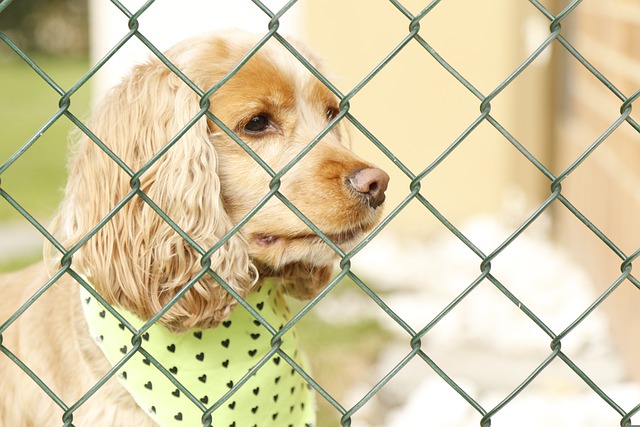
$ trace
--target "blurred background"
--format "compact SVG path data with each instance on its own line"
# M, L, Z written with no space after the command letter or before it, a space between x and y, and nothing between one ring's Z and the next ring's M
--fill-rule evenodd
M388 156L358 129L351 129L351 145L358 154L383 167L392 177L385 209L393 218L353 261L354 271L416 332L431 327L422 339L422 350L483 408L494 408L549 356L549 337L493 284L484 280L440 321L437 316L479 276L481 259L442 224L435 210L487 255L493 252L552 195L552 180L493 125L483 120L467 137L465 132L480 115L480 99L448 72L425 48L412 40L352 98L350 113L393 154ZM608 289L611 294L563 338L563 351L625 412L640 404L640 290L628 280L619 280L623 258L634 254L640 246L640 134L625 121L562 180L562 195L614 244L607 244L556 199L527 229L492 260L492 274L556 334L563 332ZM491 117L554 177L560 176L621 117L622 100L640 88L640 4L632 0L584 0L562 20L562 35L605 79L599 78L556 40L491 100ZM2 189L45 225L61 199L70 122L63 117L47 126L59 109L60 94L15 53L6 41L0 43L0 166L31 140L34 144L0 175ZM410 353L410 335L356 285L345 280L303 320L311 357L319 384L349 410ZM507 0L441 0L420 21L420 37L483 96L491 94L550 36L550 20L530 2ZM110 2L99 0L12 1L0 14L0 31L35 61L64 94L128 33L128 18ZM389 1L300 1L283 15L279 32L305 40L324 60L329 80L344 94L350 93L409 33L410 20ZM420 359L413 359L354 414L355 426L463 426L479 424L481 415ZM556 360L528 387L492 418L492 425L600 426L620 423L620 412L598 395L563 362ZM236 27L266 34L269 18L250 1L158 0L141 15L139 31L161 50L194 33ZM13 270L39 259L42 237L9 203L0 198L0 269ZM80 118L88 116L92 103L132 65L150 52L135 37L71 97L71 111ZM321 399L320 427L337 425L338 411ZM405 204L414 177L426 171L419 192L430 204L429 208L415 198ZM430 4L426 1L402 0L406 12L416 15ZM541 2L555 16L570 2L555 0ZM429 167L456 141L460 144L433 169ZM139 10L142 1L123 1L131 12ZM285 2L271 0L264 3L276 12Z

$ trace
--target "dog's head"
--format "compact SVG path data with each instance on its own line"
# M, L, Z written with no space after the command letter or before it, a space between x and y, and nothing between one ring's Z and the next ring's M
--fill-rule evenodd
M73 257L73 267L86 275L106 301L130 310L145 319L151 317L203 269L203 252L220 245L204 263L238 293L246 297L260 277L277 276L293 295L304 299L312 296L328 282L337 253L294 213L296 209L344 251L350 248L377 223L389 177L383 171L356 157L344 144L341 126L335 126L296 163L292 163L339 113L339 100L277 41L271 40L210 96L209 110L224 126L200 114L203 104L196 92L156 58L138 66L108 95L95 111L88 128L123 162L121 166L88 137L82 137L70 162L70 174L63 205L54 223L65 245L74 245L111 212L114 216L99 229ZM204 93L214 86L240 61L259 39L235 32L225 36L210 35L188 40L170 49L166 55ZM161 319L172 330L215 326L228 316L236 301L207 273ZM261 165L222 128L230 129L265 163ZM153 208L157 206L179 228L178 232ZM318 68L316 59L303 52Z

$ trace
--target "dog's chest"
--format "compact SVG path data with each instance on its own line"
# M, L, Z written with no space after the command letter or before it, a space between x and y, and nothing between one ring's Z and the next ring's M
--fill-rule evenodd
M80 293L90 332L112 366L123 363L118 368L118 378L140 407L160 426L195 426L203 424L203 416L211 414L214 426L306 427L314 424L313 398L307 384L287 360L288 357L296 364L306 370L307 366L299 350L295 330L288 331L283 337L280 345L272 346L273 334L243 307L239 306L219 328L202 330L196 329L177 335L156 324L143 334L138 346L132 344L133 333L84 289ZM288 307L280 290L274 283L266 282L246 300L264 320L276 330L281 329L289 319ZM137 330L145 323L133 315L119 310L126 320Z

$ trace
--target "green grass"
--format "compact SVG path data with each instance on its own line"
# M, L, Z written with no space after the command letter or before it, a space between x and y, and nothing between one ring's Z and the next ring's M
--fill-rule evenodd
M317 312L323 308L321 303L303 317L296 327L300 335L301 345L311 364L311 375L318 384L343 406L347 404L345 399L349 397L354 384L366 382L376 383L380 378L375 377L375 368L381 353L386 347L393 336L389 331L383 328L374 316L361 313L362 317L349 320L339 319L330 322L323 319ZM333 405L317 394L317 427L334 427L340 425L340 414ZM348 278L344 278L326 298L330 300L335 296L364 296L356 284ZM290 303L294 313L300 311L306 303L291 299ZM370 309L375 310L373 301Z
M39 250L32 254L22 257L5 260L6 259L0 259L0 273L2 273L18 271L42 259L41 252L43 251Z
M66 117L61 117L35 141L33 145L0 175L1 185L4 190L38 220L46 221L56 209L61 198L66 175L66 162L69 131L74 127ZM0 166L7 161L27 143L58 110L60 95L26 64L21 60L0 62ZM35 58L35 63L40 67L64 90L70 89L78 79L82 77L88 68L87 61L83 59ZM71 112L78 117L85 117L89 107L89 87L82 87L71 99ZM14 220L23 217L4 199L0 197L0 221Z
M375 368L380 354L391 337L376 320L366 318L353 322L330 323L323 321L312 313L299 324L298 329L301 335L302 347L309 358L312 366L311 375L331 396L344 406L346 398L354 385L359 383L375 374ZM340 424L340 413L327 401L317 394L318 409L317 414L317 427L334 427Z

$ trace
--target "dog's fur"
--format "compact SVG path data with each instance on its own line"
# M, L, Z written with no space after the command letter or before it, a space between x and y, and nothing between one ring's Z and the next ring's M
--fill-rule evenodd
M201 256L137 194L120 208L120 204L132 190L132 177L83 134L72 154L64 200L51 228L64 247L71 248L115 208L120 210L72 256L72 269L82 274L109 303L149 320L201 269ZM211 120L202 116L168 151L139 176L139 188L205 251L209 250L269 194L271 176ZM278 172L316 136L338 112L338 99L275 40L271 40L210 97L210 111L254 150L274 172ZM278 277L291 295L302 299L316 295L330 278L337 254L277 198L273 197L211 256L211 268L244 298L266 277ZM389 176L345 149L341 126L337 126L283 176L278 191L339 246L347 250L377 223ZM67 405L74 405L110 368L89 335L79 305L77 285L66 273L2 334L2 344L30 368ZM87 126L135 174L191 121L201 109L199 96L156 58L134 68L97 108ZM224 35L209 35L179 43L165 55L204 92L217 83L258 40L240 32ZM60 425L64 412L17 365L0 353L0 427ZM218 326L236 306L236 300L207 274L159 320L173 332ZM149 426L153 424L113 378L73 412L74 426ZM0 324L4 322L60 268L60 252L50 248L46 261L19 272L0 277ZM302 51L317 68L321 65L308 52Z

